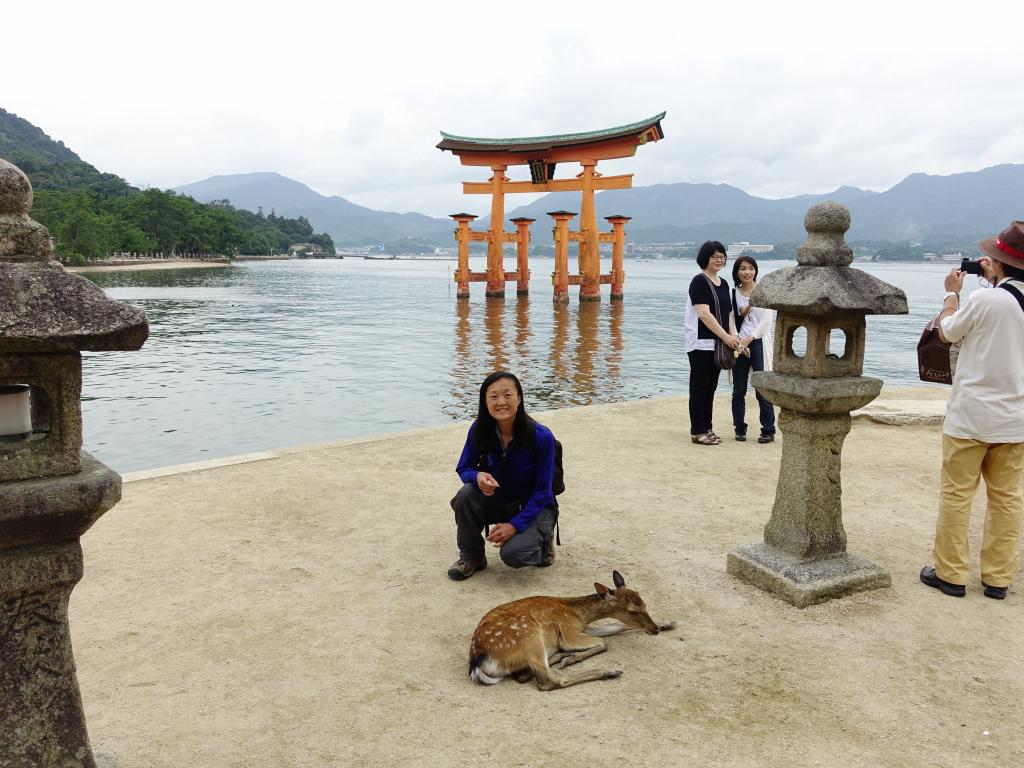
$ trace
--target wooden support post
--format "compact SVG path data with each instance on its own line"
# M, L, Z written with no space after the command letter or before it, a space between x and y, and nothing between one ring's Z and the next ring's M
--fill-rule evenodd
M623 289L624 282L623 257L625 235L624 226L632 217L617 215L604 217L613 227L612 238L613 250L612 261L611 300L620 301L624 298Z
M581 163L583 170L580 176L582 183L581 199L579 252L580 276L580 301L600 301L600 264L599 239L594 202L595 170L598 161L591 159L582 159Z
M504 250L504 231L503 227L504 213L504 191L503 184L509 181L504 172L508 166L497 164L492 166L493 175L490 180L492 188L491 226L489 232L487 256L487 269L488 277L485 295L489 298L504 298L505 294L504 264L503 260Z
M452 219L456 221L457 225L455 232L455 237L457 244L458 265L454 277L457 284L457 299L469 299L469 262L470 224L477 216L465 213L451 214Z
M558 303L568 303L569 299L568 292L569 281L568 266L569 221L578 214L572 212L562 211L548 212L555 223L553 233L555 244L555 268L552 274L552 281L554 289L553 302Z
M530 274L528 266L528 254L530 239L529 226L536 220L526 217L518 217L509 220L517 226L517 270L518 274L517 283L517 295L523 296L528 295Z

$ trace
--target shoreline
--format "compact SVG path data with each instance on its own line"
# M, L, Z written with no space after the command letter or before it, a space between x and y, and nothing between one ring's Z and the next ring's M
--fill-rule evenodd
M374 432L335 439L317 440L296 445L272 447L173 464L121 472L123 483L132 483L160 477L166 477L276 458L289 454L331 449L420 435L436 430L461 425L464 430L472 420L461 420L404 429L392 432ZM922 382L921 386L884 387L881 395L865 407L851 413L852 419L896 426L930 426L942 423L949 388ZM644 403L668 400L687 400L687 395L672 394L656 397L635 399L573 407L530 411L532 416L542 421L552 415L583 408L596 409L627 408ZM724 413L731 407L731 396L718 394L715 399L715 410Z
M154 262L108 264L73 266L65 266L65 270L72 273L80 274L92 272L106 272L123 271L128 272L154 270L160 270L190 268L204 268L227 267L233 266L230 261L217 262L189 260L166 260Z

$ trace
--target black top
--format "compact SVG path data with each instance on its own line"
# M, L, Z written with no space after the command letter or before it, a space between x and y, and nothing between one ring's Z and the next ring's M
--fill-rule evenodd
M693 306L704 304L708 305L712 313L715 314L715 300L712 291L713 283L701 271L692 279L689 289L689 298ZM732 309L729 282L724 278L720 277L720 285L713 287L718 297L718 308L717 319L724 330L729 331L729 323L728 319ZM698 318L697 322L698 330L698 339L716 339L716 335Z

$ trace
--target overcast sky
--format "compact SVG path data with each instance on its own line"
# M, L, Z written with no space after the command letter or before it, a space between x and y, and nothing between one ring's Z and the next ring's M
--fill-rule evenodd
M596 129L630 123L666 110L665 140L638 148L637 157L600 166L607 173L635 172L635 186L681 181L727 183L767 198L829 191L843 184L885 190L912 172L947 174L1024 161L1024 2L723 2L702 4L641 2L392 3L252 2L37 2L5 3L0 105L37 125L103 171L117 173L135 185L168 188L214 175L271 170L372 208L443 215L459 210L486 211L487 197L463 198L459 181L486 179L488 170L460 166L456 158L435 148L441 130L469 136L528 136Z

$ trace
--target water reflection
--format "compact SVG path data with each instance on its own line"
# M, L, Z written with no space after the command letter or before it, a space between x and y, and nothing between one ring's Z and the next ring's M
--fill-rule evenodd
M84 360L83 408L86 448L120 472L325 440L426 426L475 416L479 383L495 368L507 368L522 378L530 411L684 393L688 376L682 326L686 286L698 267L691 262L634 262L624 302L572 303L553 305L547 270L536 269L529 296L489 302L478 292L468 300L454 301L447 262L320 260L242 264L225 268L87 274L114 298L144 308L151 321L151 338L138 353L86 353ZM917 383L914 349L924 322L936 313L934 297L947 269L940 265L871 265L869 271L909 292L911 316L868 317L865 373L899 384ZM765 273L779 264L767 262Z
M623 302L605 303L588 302L573 306L536 300L531 307L529 297L518 297L514 300L482 302L458 301L455 308L455 332L452 401L445 411L457 418L471 417L475 412L479 384L487 374L495 370L510 370L520 377L526 390L528 408L546 408L606 402L620 398L623 348L622 328L624 312ZM540 315L531 319L531 309Z

